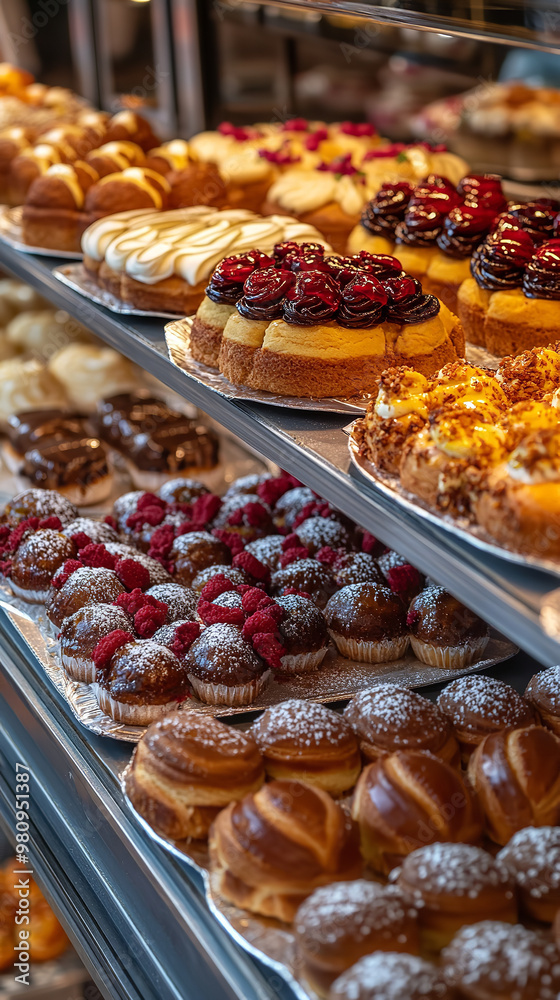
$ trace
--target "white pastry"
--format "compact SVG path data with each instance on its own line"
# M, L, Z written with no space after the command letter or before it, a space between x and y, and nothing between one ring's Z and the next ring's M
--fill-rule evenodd
M72 404L81 409L92 410L98 399L120 392L132 390L138 384L140 376L135 365L108 347L87 344L71 343L55 354L48 364L49 373L59 380L62 384Z

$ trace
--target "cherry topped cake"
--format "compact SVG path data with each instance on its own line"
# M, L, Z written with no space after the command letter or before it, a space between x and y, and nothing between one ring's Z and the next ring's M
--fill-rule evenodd
M363 251L350 257L331 257L320 244L276 244L273 256L255 250L223 260L215 270L206 291L207 298L224 309L210 324L203 302L192 326L191 349L195 358L217 366L231 382L283 395L315 397L338 396L351 397L367 391L385 368L397 364L408 364L427 375L435 372L440 365L455 360L464 352L464 341L459 321L435 296L425 293L419 280L407 273L395 257Z

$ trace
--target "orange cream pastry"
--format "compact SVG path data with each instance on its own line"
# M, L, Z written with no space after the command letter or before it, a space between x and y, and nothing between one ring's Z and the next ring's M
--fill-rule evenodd
M554 239L536 244L530 233L525 230L514 216L505 216L496 230L478 248L472 259L472 277L464 281L458 292L458 311L464 325L467 337L472 342L486 346L489 351L500 356L519 354L535 346L544 346L560 335L560 239Z
M24 240L29 245L59 250L79 252L81 236L88 224L88 217L84 210L85 206L86 192L97 181L97 173L90 165L82 161L77 161L73 164L55 164L33 182L28 193L22 214L22 232Z
M275 259L253 264L242 288L236 277L236 261L224 261L215 272L209 287L209 297L222 304L235 302L235 309L224 327L218 362L219 368L231 382L286 395L315 397L338 396L351 397L370 391L375 379L389 364L408 363L429 375L443 358L454 360L462 347L462 334L455 317L434 297L424 295L420 283L403 273L396 258L366 254L346 258L326 257L322 247L295 249L288 244L275 248Z
M432 147L426 143L408 144L396 143L392 145L384 144L367 152L360 164L376 191L383 183L406 179L416 183L433 174L445 177L454 185L459 184L460 179L468 173L468 163L459 156L439 147Z
M175 139L160 146L155 147L146 153L146 166L150 169L163 174L166 176L172 172L181 170L188 166L191 161L188 144L185 140L179 139Z
M130 167L141 167L146 165L146 157L140 146L133 142L123 140L106 143L92 150L86 155L85 159L97 172L100 178Z
M114 115L107 123L105 141L114 141L129 140L140 146L145 152L159 145L159 139L153 131L149 122L141 116L130 110L123 110Z
M121 171L107 175L102 178L89 190L85 203L85 210L91 222L104 216L113 214L117 208L122 211L138 209L148 209L161 211L167 208L170 189L168 182L161 174L143 167L128 167Z
M535 555L545 559L560 559L560 534L558 527L560 516L560 427L558 426L528 434L508 457L489 473L475 507L478 522L498 542L513 551Z
M14 157L11 163L9 180L10 200L13 205L23 204L33 181L47 171L49 167L62 162L62 158L58 149L53 145L41 142L35 146L24 149Z
M192 314L200 304L208 279L217 262L229 252L243 252L256 245L265 253L272 251L275 244L285 240L307 235L298 222L282 217L263 218L243 210L226 210L222 212L206 207L193 207L180 210L164 212L125 212L100 220L89 228L83 237L84 264L89 274L103 287L120 296L123 300L140 308Z
M337 252L344 253L350 233L359 221L364 206L371 194L364 174L355 169L349 156L314 170L292 169L283 174L270 188L263 209L264 214L286 213L318 229Z

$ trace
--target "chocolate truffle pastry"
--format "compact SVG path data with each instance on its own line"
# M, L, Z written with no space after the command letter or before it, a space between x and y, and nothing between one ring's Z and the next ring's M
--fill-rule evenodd
M188 694L187 674L183 663L166 647L148 639L133 640L118 648L103 671L98 670L95 683L92 687L101 710L115 720L126 724L146 726L159 719L174 709Z
M311 489L301 486L288 491L279 498L276 503L274 509L274 522L279 527L285 527L291 530L294 521L298 515L308 503L315 502L318 497Z
M244 571L236 567L225 565L216 565L207 567L199 572L194 578L191 585L192 589L198 596L210 579L217 575L223 575L235 586L249 584L249 577Z
M560 955L554 942L544 933L531 930L519 924L513 925L493 920L487 920L461 929L442 955L442 971L450 987L455 990L459 1000L555 1000L560 989Z
M422 954L437 955L450 942L463 925L477 923L482 919L498 920L513 924L517 922L517 905L514 878L505 865L482 848L460 843L435 843L418 849L405 858L397 874L396 883L405 895L417 905Z
M524 728L489 734L477 748L469 761L468 776L484 814L487 834L496 843L506 845L516 831L528 826L560 825L560 738L543 727L531 726Z
M183 477L168 480L159 488L158 495L162 499L169 503L192 503L200 496L206 495L211 491L202 483L194 479Z
M186 473L211 470L218 464L219 440L217 434L197 421L178 414L170 414L168 420L153 431L151 435L139 434L133 438L128 452L129 466L134 485L146 489L155 489L160 487L168 478L182 472Z
M311 600L294 594L277 598L277 602L285 613L277 626L280 636L280 640L286 652L281 658L282 672L290 675L311 672L321 666L327 652L329 640L327 626L324 616Z
M219 209L225 208L227 204L227 187L218 168L213 164L207 163L189 163L188 165L166 172L171 188L169 200L170 209L178 209L202 205L213 206Z
M446 669L456 669L463 668L482 656L489 640L488 633L488 625L444 589L436 586L426 587L410 604L406 622L410 630L410 641L415 655L424 663Z
M290 923L293 919L298 907L313 890L324 884L358 878L362 870L356 826L329 794L318 788L295 781L274 781L265 785L257 792L229 805L219 814L210 831L210 858L220 894L238 907Z
M77 161L73 164L56 163L50 167L31 184L22 211L22 233L24 242L30 245L56 250L80 253L81 237L90 222L86 203L87 193L96 182L97 175L93 168L82 161Z
M79 506L95 504L107 498L113 487L113 476L106 448L99 440L83 431L81 434L69 436L61 440L44 439L26 451L20 467L20 473L40 488L55 489Z
M453 991L446 983L440 970L431 963L416 956L402 953L389 953L377 952L363 958L337 979L331 990L331 1000L403 1000L404 996L408 1000L455 1000Z
M43 603L49 595L51 581L64 562L75 557L77 551L74 542L61 532L51 529L39 529L23 539L13 556L10 583L13 593L29 603Z
M362 855L374 871L387 874L414 850L429 843L444 842L478 844L482 835L482 825L478 803L457 770L430 753L409 749L384 757L366 767L359 778L353 798L352 814L360 826Z
M111 604L125 589L114 571L106 568L83 567L74 571L59 590L52 589L45 603L47 615L51 623L59 629L66 618L88 605L101 604Z
M297 953L302 962L302 972L310 986L323 998L328 1000L330 988L335 979L356 963L360 958L373 952L407 953L419 954L418 930L415 910L410 906L410 902L396 886L384 886L360 879L352 882L341 882L319 888L301 905L295 917L294 926Z
M94 682L96 677L96 669L92 654L99 641L115 630L129 632L132 640L134 636L132 621L123 609L113 605L100 603L82 607L81 609L63 620L60 631L60 656L65 672L71 679L89 684Z
M269 535L262 538L250 542L245 546L245 550L256 558L273 572L279 568L279 563L283 550L282 546L284 541L284 535Z
M323 789L336 797L353 787L360 772L360 756L356 739L344 719L338 713L320 704L292 699L267 709L252 725L251 732L263 756L268 779L298 780Z
M15 527L23 520L35 516L41 519L57 515L63 526L78 518L78 511L74 504L55 491L32 488L24 491L14 496L6 505L4 509L4 518L10 527Z
M522 908L526 916L542 922L552 923L560 907L560 827L529 827L515 833L509 842L498 854L498 860L510 872L516 883Z
M456 679L446 686L438 697L437 705L452 727L461 749L462 759L466 764L476 748L488 734L514 728L524 727L538 722L539 718L528 701L509 685L498 679L481 674L475 674Z
M276 570L271 577L271 593L276 596L281 596L287 588L294 588L299 592L309 595L318 608L324 609L330 597L337 588L330 568L312 558L295 561L284 568Z
M168 609L166 620L166 625L179 621L197 621L196 609L198 601L198 596L193 590L175 583L164 583L149 587L146 594L167 605Z
M188 533L175 538L170 554L170 557L175 564L175 580L185 586L190 587L197 574L202 570L208 567L218 565L230 565L232 560L231 549L208 532L201 531Z
M83 533L87 535L92 543L97 544L104 544L118 541L118 533L112 526L104 522L85 517L78 517L63 528L63 533L70 538L75 534Z
M525 692L525 697L533 707L545 726L560 736L560 666L556 665L534 675L530 681Z
M376 663L399 659L405 655L408 645L405 609L398 596L387 588L375 583L361 583L346 586L331 597L325 609L325 615L330 634L342 655L365 662Z
M333 572L335 581L338 586L343 587L352 584L371 583L384 585L385 581L378 566L377 561L369 554L365 552L349 552L341 555L333 566Z
M18 462L22 459L26 452L45 441L62 441L70 437L85 435L85 417L77 414L67 413L58 409L34 409L11 414L6 431L9 441L9 457Z
M165 422L172 411L163 400L142 392L135 393L123 392L106 397L97 403L96 412L92 419L98 436L119 451L126 453L137 434L149 435L157 427Z
M362 754L366 762L371 762L400 750L422 750L429 751L454 767L459 764L459 750L450 725L443 714L433 703L416 692L392 684L382 684L354 696L345 709L344 716L358 738Z
M267 684L270 677L270 671L253 650L252 646L241 635L239 629L232 625L216 624L207 627L191 646L185 657L185 665L189 680L197 697L204 703L234 706L250 704L255 700Z
M327 546L333 549L343 548L348 549L351 545L350 534L343 524L336 520L317 516L312 516L301 523L295 531L303 547L307 547L311 555L315 555L322 547Z
M202 839L206 837L213 821L223 807L259 789L264 781L263 762L256 745L249 735L210 717L184 712L174 712L160 721L153 723L138 743L125 778L126 793L137 812L160 834L173 840L188 838Z

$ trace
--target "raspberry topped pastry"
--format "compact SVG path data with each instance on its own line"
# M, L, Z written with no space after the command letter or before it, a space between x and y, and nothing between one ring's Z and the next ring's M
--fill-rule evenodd
M185 666L169 649L151 640L136 640L122 631L110 632L94 649L93 658L97 669L94 690L101 710L116 721L134 725L148 725L174 709L188 694L188 681Z
M11 566L10 585L15 595L29 602L44 602L49 594L51 581L65 561L73 558L77 551L75 544L60 531L49 529L40 529L26 536L14 553Z
M231 309L222 331L221 322L209 330L201 308L197 315L195 340L212 339L212 352L204 354L206 363L215 362L217 344L221 335L217 364L221 372L232 382L284 395L307 396L351 396L370 391L375 378L390 364L407 364L429 375L440 365L455 359L463 349L462 331L455 316L433 295L425 294L419 281L405 272L397 258L364 252L350 257L327 257L322 246L285 244L275 246L274 256L265 261L256 251L221 262L211 279L208 294Z

